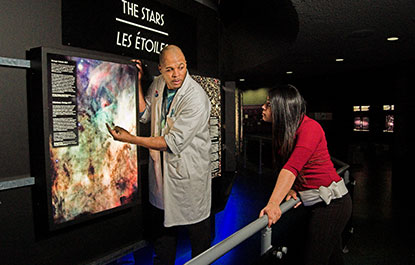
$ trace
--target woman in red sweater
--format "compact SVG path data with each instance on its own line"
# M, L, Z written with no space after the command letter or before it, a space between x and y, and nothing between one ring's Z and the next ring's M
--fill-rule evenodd
M273 155L274 164L279 171L278 177L273 191L267 204L260 212L260 216L268 214L268 227L277 222L281 216L280 204L284 198L287 200L291 198L297 199L297 194L299 194L301 201L310 213L310 220L305 241L304 264L343 264L341 235L344 228L351 215L352 205L350 196L343 180L337 173L331 161L324 132L319 123L305 115L306 109L305 101L296 88L291 85L281 85L270 90L267 101L262 107L263 120L272 123Z

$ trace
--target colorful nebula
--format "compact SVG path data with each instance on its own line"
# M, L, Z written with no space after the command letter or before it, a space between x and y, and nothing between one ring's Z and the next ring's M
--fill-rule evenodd
M77 105L79 144L76 146L53 148L50 140L51 178L51 199L53 219L55 224L59 224L82 217L91 215L115 208L136 201L138 192L138 175L137 146L114 141L107 130L105 124L118 124L135 135L137 131L136 102L136 83L137 73L136 68L132 65L80 58L70 57L66 59L76 61Z

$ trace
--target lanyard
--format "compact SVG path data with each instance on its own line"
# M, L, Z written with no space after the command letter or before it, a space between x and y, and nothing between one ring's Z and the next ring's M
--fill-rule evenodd
M168 89L166 85L163 94L163 99L161 115L161 129L163 129L165 127L167 114L169 113L172 101L173 101L175 94L176 96L177 89L173 90Z

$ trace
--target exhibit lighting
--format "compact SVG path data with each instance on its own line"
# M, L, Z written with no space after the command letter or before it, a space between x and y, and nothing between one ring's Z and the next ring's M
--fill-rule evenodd
M394 105L383 105L383 110L388 111L393 111L394 109Z
M365 105L367 106L361 106L361 111L369 111L370 105Z
M336 62L341 62L345 60L342 58L338 58L337 57Z
M388 37L387 40L390 41L395 41L399 40L399 37Z

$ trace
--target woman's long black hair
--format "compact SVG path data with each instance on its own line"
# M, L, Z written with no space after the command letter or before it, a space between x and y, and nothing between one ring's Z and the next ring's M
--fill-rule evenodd
M284 85L278 85L272 88L269 92L269 99L272 115L272 133L273 155L274 165L278 171L283 165L287 162L295 146L295 135L297 130L303 119L306 112L306 102L297 89L297 88L289 84Z

